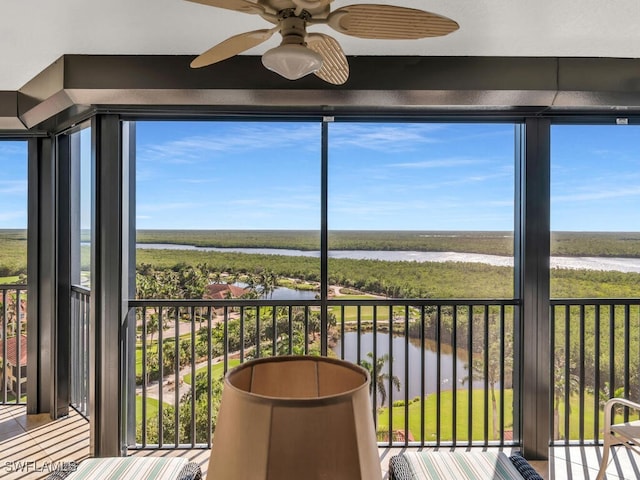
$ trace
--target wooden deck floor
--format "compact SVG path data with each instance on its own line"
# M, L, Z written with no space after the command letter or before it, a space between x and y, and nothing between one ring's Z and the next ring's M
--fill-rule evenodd
M63 462L79 461L89 456L89 426L86 420L75 412L67 418L55 421L51 421L48 414L38 415L26 415L26 410L24 406L0 406L0 476L3 480L22 479L33 480L45 477Z
M68 417L51 422L48 415L27 415L24 406L0 406L0 478L4 480L34 480L45 478L53 469L57 468L64 462L78 462L89 456L89 423L75 411ZM532 462L533 466L548 480L594 480L598 471L601 449L593 447L557 447L550 449L549 462ZM633 480L640 479L640 456L636 456L625 449L618 449L614 455L608 470L607 480ZM141 450L131 452L137 456L182 456L198 463L206 475L209 451L201 449L189 450ZM382 470L386 479L389 458L403 450L399 448L380 448Z

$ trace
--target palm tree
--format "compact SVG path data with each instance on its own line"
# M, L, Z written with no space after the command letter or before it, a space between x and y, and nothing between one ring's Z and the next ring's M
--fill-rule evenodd
M378 357L374 358L373 352L368 352L367 355L371 361L363 360L360 361L361 366L368 371L371 379L370 386L370 393L375 403L374 392L377 390L381 398L380 407L384 406L387 396L386 384L390 380L393 386L395 386L398 391L400 390L400 381L397 376L391 375L384 370L385 364L389 363L390 358L388 353Z
M246 284L246 288L251 292L256 292L257 287L259 283L259 282L253 274L248 273L242 281Z
M154 334L158 333L159 329L158 315L159 314L155 313L150 315L150 317L147 322L146 329L146 333L149 337L149 344L153 344L153 338ZM146 342L146 339L143 340Z
M554 354L554 400L553 423L553 436L554 440L560 439L559 422L560 424L560 405L564 403L565 390L568 390L568 396L578 392L580 387L579 378L574 374L569 372L569 378L565 378L565 364L569 361L569 368L570 372L575 369L575 365L571 363L570 355L566 355L565 348L557 345ZM570 403L565 406L565 415L569 415L571 408ZM566 440L570 432L564 432Z
M498 413L496 391L496 385L500 383L502 373L505 383L510 383L513 364L513 355L512 342L506 340L510 337L511 326L505 325L507 332L502 340L498 322L500 318L493 314L489 318L487 337L488 337L488 352L486 356L487 364L483 364L485 358L482 352L470 353L470 362L466 366L469 370L469 374L460 380L463 385L476 379L483 379L486 372L491 397L493 438L498 439L500 434L498 424L499 417ZM474 345L482 345L484 342L483 338L485 334L484 328L473 328ZM503 390L506 385L502 385Z
M609 399L614 398L625 398L625 390L623 386L619 387L612 390L609 382L605 382L604 387L599 390L599 403L601 408L603 408L605 404ZM615 405L614 408L614 416L618 415L623 413L624 409L621 405Z
M278 286L278 276L275 272L271 271L269 271L268 276L268 282L270 286L270 298L274 297L273 296L273 292Z
M261 286L260 294L264 296L265 298L270 295L272 296L273 292L277 286L277 282L278 278L274 272L264 270L256 274L256 283Z

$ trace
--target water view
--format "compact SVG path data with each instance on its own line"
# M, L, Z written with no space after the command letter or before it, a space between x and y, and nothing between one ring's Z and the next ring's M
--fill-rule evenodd
M474 253L447 252L404 251L382 250L330 250L328 258L345 259L422 262L461 262L480 263L495 266L513 267L513 258L505 256ZM552 256L550 260L550 268L562 268L607 271L616 271L630 273L640 273L640 258L604 257L574 257ZM320 251L315 251L273 248L239 248L203 247L191 245L147 243L138 243L137 248L141 249L164 250L186 250L218 252L309 257L320 258Z
M409 361L408 378L405 374L405 338L401 336L393 336L392 344L393 375L398 378L400 385L400 392L394 388L391 393L387 386L387 393L391 398L391 402L405 398L405 388L408 388L408 399L422 396L420 376L421 363L423 358L425 367L424 382L424 395L436 393L438 386L438 364L437 345L432 341L426 341L423 350L418 341L410 340L406 352ZM442 352L440 356L440 390L447 390L468 388L468 381L467 350L458 349L458 355L454 357L452 350L449 346L443 346ZM342 341L332 348L337 356L341 357L344 350L344 359L356 363L358 359L358 332L346 332ZM374 333L369 332L360 334L360 358L368 361L367 352L373 352ZM378 358L389 353L389 333L377 333L376 355ZM474 379L473 388L483 388L484 382ZM389 372L389 365L385 364L382 374ZM454 364L456 371L454 377Z
M275 289L267 294L263 295L262 298L270 300L288 300L292 301L305 300L314 300L319 293L315 291L303 290L297 290L289 288L283 287L276 287Z

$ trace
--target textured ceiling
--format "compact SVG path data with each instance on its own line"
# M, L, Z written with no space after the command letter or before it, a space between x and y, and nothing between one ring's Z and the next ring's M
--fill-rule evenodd
M17 90L63 54L198 54L228 37L245 31L266 28L270 25L258 16L218 9L181 0L111 0L100 2L93 0L22 0L3 3L0 19L0 90ZM331 34L340 42L347 55L492 56L615 57L640 58L640 2L636 0L459 0L438 1L434 0L359 1L334 0L333 9L353 3L386 3L427 10L450 17L460 23L460 30L446 37L408 41L376 41L349 37L333 31L324 26L315 26L312 30ZM256 55L278 44L278 36L273 36L272 40L246 53Z

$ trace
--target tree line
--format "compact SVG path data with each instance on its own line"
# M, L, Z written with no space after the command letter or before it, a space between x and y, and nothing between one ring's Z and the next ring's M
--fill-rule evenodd
M513 268L476 263L448 262L419 262L343 259L328 259L328 283L352 288L374 294L403 298L514 298ZM280 278L290 278L308 282L320 282L320 262L318 258L307 257L177 250L138 249L138 274L146 264L156 271L173 270L182 266L206 265L210 271L229 275L229 279L268 272ZM551 269L551 296L555 298L614 298L637 297L640 283L640 273L630 273L607 271L564 269Z
M386 231L330 230L328 237L330 250L406 250L492 254L509 256L513 255L514 235L512 231ZM320 232L316 230L137 230L137 239L138 243L159 243L192 245L202 247L212 247L281 248L305 250L320 250ZM597 256L640 257L640 232L567 232L557 231L551 232L550 245L552 255L571 256Z

